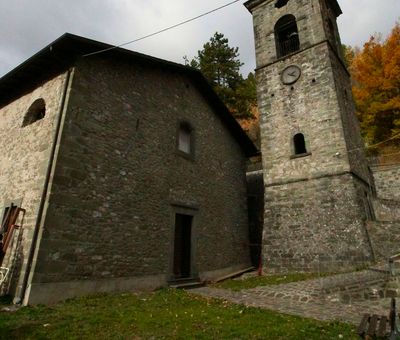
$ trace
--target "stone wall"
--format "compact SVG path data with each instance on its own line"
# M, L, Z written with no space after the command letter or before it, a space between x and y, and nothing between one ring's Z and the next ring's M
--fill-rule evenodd
M368 163L365 152L364 144L361 136L361 132L358 120L355 113L356 111L355 104L352 95L352 91L349 73L343 65L343 62L335 51L331 49L329 58L332 64L332 70L334 75L336 95L340 110L344 136L346 143L346 153L340 156L347 158L351 167L351 171L368 183L368 194L372 197L374 182L371 172L368 167Z
M289 1L286 6L279 9L275 8L276 1L272 0L267 0L252 9L254 29L256 56L256 62L257 68L263 67L277 60L276 48L274 31L274 27L277 21L284 15L290 13L296 17L300 42L300 49L304 49L322 41L325 39L324 23L321 16L321 8L319 0L303 0Z
M51 151L53 143L55 126L59 114L61 101L65 80L65 75L60 75L39 86L33 91L24 95L10 104L0 108L0 206L8 206L12 203L21 205L26 211L25 219L23 225L21 247L17 250L17 258L7 253L2 266L14 268L10 289L4 289L11 294L18 294L24 275L31 244L34 229L37 219L40 202L43 191ZM44 99L46 106L46 110L44 119L39 120L32 124L22 127L25 115L33 102L40 98ZM2 214L4 210L0 209Z
M97 287L101 290L114 290L121 287L153 287L165 285L172 273L174 226L175 212L194 215L192 259L192 274L207 278L249 266L248 229L246 199L245 155L235 139L209 105L191 80L184 74L172 73L157 67L105 59L90 58L77 66L72 87L52 189L31 290L30 301L41 302L43 290L59 287L62 282L78 295L90 287ZM193 129L195 148L193 159L183 157L176 151L178 126L181 121L188 122Z
M343 135L343 126L340 108L336 92L334 76L331 67L329 48L328 44L321 44L312 49L309 49L262 69L257 72L261 117L260 121L261 129L263 164L265 171L265 184L279 183L313 177L349 171L350 167L347 152L347 145ZM283 85L280 78L280 72L291 64L300 65L302 69L301 78L292 86ZM302 133L305 138L307 150L310 154L305 157L297 158L290 158L294 155L293 136L298 133Z
M387 222L396 221L400 221L400 201L380 199L374 199L373 202L374 210L376 218L379 221L389 221Z
M253 15L256 46L258 98L260 112L261 148L263 159L265 194L265 210L263 244L264 268L268 271L332 271L354 268L373 259L370 243L363 223L371 216L370 197L373 191L371 178L363 152L359 128L351 101L351 88L350 79L341 58L340 39L336 23L337 14L323 0L291 1L279 9L275 7L276 1L266 1L248 2ZM275 38L275 24L286 15L293 15L296 19L300 46L299 50L280 57L277 52ZM282 80L282 73L288 66L297 66L302 72L297 81L285 84ZM294 137L300 133L304 136L306 151L296 154Z
M400 201L400 164L395 165L383 166L373 166L372 170L375 181L376 189L378 197L384 199L390 199Z
M268 172L266 183L276 183L351 170L373 187L373 181L367 166L367 162L361 140L359 125L354 113L354 106L351 95L351 88L349 78L345 70L331 50L328 44L322 44L262 69L257 72L257 78L259 90L259 101L262 114L260 120L262 135L262 142L263 166ZM280 78L281 72L288 66L294 64L302 67L302 75L298 82L291 86L283 85ZM294 154L293 145L293 136L297 133L302 133L305 137L307 151L312 154L308 157L298 158L289 158Z
M367 224L367 229L372 242L376 260L388 260L389 257L400 253L400 222L389 222L369 221Z
M331 0L318 0L320 8L321 13L323 17L322 24L325 32L324 36L329 42L332 47L332 51L342 60L344 60L343 51L342 45L337 23L337 15L330 4Z
M361 207L357 184L350 174L346 175L314 179L277 186L266 187L265 200L266 200L263 254L265 271L267 272L298 271L339 271L362 265L372 260L372 256L368 238L364 226L364 219L365 213Z

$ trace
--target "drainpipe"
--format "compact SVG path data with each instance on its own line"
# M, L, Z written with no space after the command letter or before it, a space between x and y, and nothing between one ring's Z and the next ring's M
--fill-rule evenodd
M66 99L68 90L72 82L73 67L67 71L63 92L61 100L60 108L57 120L50 156L49 163L47 168L43 191L41 197L39 206L38 215L35 225L31 245L29 251L27 263L22 284L21 291L18 298L14 298L14 303L21 304L24 300L25 296L34 256L37 245L38 238L40 226L42 222L44 208L48 194L49 183L51 174L53 170L54 165L54 161L56 150L59 140L62 120L65 107Z

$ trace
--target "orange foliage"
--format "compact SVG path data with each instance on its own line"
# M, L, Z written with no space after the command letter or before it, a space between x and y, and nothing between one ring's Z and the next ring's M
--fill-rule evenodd
M353 51L354 56L350 62L350 70L353 80L353 93L357 108L357 113L361 123L363 134L369 144L374 144L392 138L392 144L399 144L400 138L400 31L400 24L396 24L388 38L383 41L378 37L371 37L360 51Z
M260 148L261 141L260 140L260 135L259 116L259 112L257 106L252 106L250 110L252 115L251 114L251 118L238 118L237 120L243 129L258 148Z

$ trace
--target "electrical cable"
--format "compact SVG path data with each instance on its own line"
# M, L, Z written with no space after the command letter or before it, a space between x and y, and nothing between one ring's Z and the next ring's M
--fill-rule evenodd
M380 154L379 157L385 157L397 155L400 155L400 152L396 152L394 153Z
M370 148L375 147L382 144L387 143L387 142L397 138L398 137L400 137L400 133L397 134L386 140L375 144L367 147Z
M88 57L94 55L95 55L109 51L115 49L140 41L167 31L178 27L208 15L239 2L241 0L235 0L226 4L214 9L199 15L190 19L188 19L179 23L160 30L144 36L130 41L119 45L112 46L108 48L94 52L83 55L83 57Z
M165 32L186 24L208 15L239 2L241 0L235 0L226 4L201 14L197 16L186 20L155 32L119 45L115 45L105 49L83 55L83 57L87 57L95 55L119 48L151 37ZM380 145L392 140L400 136L400 133L399 133L386 140L369 146L348 150L347 153L355 152L360 150L373 148Z
M358 151L360 150L373 148L377 146L381 145L397 138L398 137L400 137L400 133L397 134L386 140L379 142L375 144L364 147L353 149L346 152L348 153Z

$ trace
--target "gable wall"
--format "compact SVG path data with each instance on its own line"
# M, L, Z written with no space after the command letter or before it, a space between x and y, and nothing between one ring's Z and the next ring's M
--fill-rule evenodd
M165 284L171 273L174 216L176 212L194 213L194 270L204 278L245 267L249 265L248 235L246 205L245 157L239 145L186 76L144 66L87 59L76 68L54 181L33 283L40 288L55 282L99 281L97 288L105 283L113 282L104 290L116 290L120 278L149 277L148 286ZM176 154L176 141L177 127L180 120L188 121L194 129L195 141L195 153L194 162Z
M18 295L19 288L15 285L21 285L27 261L42 194L54 136L54 132L61 102L65 79L65 74L50 80L29 93L0 109L0 206L5 206L13 202L22 205L26 212L22 233L22 243L17 252L17 257L14 257L14 252L9 252L1 266L14 268L15 274L11 283L10 293ZM27 111L33 102L40 97L46 101L46 113L45 118L22 128L22 122ZM21 268L21 263L23 267L19 276L18 273ZM8 285L6 283L5 292ZM14 246L16 241L15 237Z

